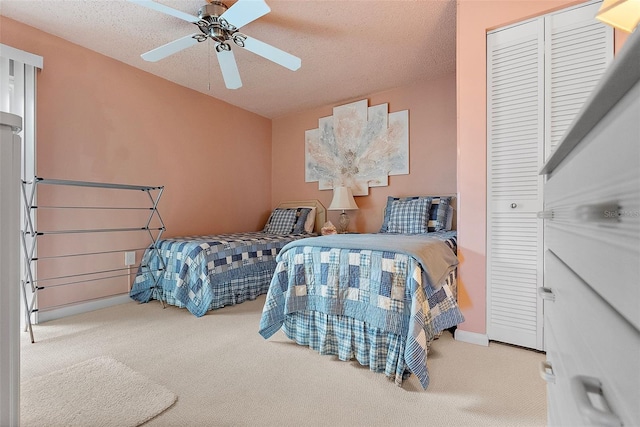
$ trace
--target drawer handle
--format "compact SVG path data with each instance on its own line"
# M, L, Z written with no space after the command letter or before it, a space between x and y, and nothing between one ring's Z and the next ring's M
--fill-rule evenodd
M548 383L555 384L555 376L551 363L547 361L544 361L539 363L539 373L541 377L544 381Z
M511 203L510 207L513 209L517 208L517 204L515 203Z
M581 375L571 378L571 389L574 399L578 406L579 411L587 420L595 425L611 427L612 426L622 426L621 421L617 415L609 411L602 410L598 408L594 407L588 395L590 393L600 395L606 403L603 393L601 383L597 378Z
M620 211L620 206L614 202L609 202L605 203L588 205L582 205L575 208L575 215L576 219L588 222L592 222L611 223L620 221L619 213Z
M544 300L554 302L555 300L555 294L554 294L552 289L547 287L539 287L537 291L539 296Z
M538 212L537 213L537 218L544 219L552 219L553 217L553 211L540 211Z

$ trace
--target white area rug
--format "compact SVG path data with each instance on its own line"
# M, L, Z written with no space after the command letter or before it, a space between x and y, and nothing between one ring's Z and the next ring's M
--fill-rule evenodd
M118 361L109 357L97 357L45 375L31 379L21 383L21 426L119 426L137 426L156 416L171 406L178 397L163 386L157 384Z

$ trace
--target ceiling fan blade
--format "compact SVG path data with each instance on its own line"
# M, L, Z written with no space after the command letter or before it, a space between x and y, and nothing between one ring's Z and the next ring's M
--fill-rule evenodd
M229 89L236 89L241 87L242 83L233 52L230 50L222 50L217 52L217 56L221 71L225 82L225 86Z
M225 19L229 23L239 29L243 26L253 21L270 12L269 6L262 0L239 0L227 10L220 17Z
M188 35L147 52L141 55L142 58L147 61L154 62L165 58L182 50L192 46L198 43L198 41L192 37L195 35Z
M151 0L127 0L130 2L164 13L192 23L199 22L200 18L169 7Z
M252 52L276 63L293 71L295 71L301 67L301 59L264 42L247 36L247 37L244 41L244 48Z

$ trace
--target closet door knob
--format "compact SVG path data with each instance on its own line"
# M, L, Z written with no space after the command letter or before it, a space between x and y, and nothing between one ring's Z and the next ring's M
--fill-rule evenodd
M517 206L517 204L515 203L511 203L510 207L513 209L515 209Z

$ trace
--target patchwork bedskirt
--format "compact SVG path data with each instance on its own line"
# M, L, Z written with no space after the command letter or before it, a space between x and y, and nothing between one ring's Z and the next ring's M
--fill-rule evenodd
M205 236L198 236L164 239L158 242L157 251L150 248L146 250L141 264L146 267L139 269L130 292L131 298L142 303L153 299L162 300L169 304L188 309L192 313L199 317L212 310L254 299L258 296L267 293L276 264L276 256L288 242L310 236L305 234L277 235L260 232L248 232Z
M406 337L401 335L391 333L369 326L365 322L341 315L330 315L315 311L292 312L286 315L282 329L286 336L300 345L307 346L323 355L334 355L344 361L357 360L362 366L368 366L371 371L383 373L398 386L411 375L404 357L405 353ZM457 296L457 271L453 270L448 276L443 286L448 286L453 295ZM438 332L436 339L442 334Z
M204 312L221 308L226 306L238 304L250 300L254 300L259 296L267 293L273 273L275 263L264 263L263 265L252 269L251 273L248 273L242 277L229 279L220 283L216 286L211 288L210 304L201 311ZM186 304L182 302L185 299L176 297L176 288L169 286L155 288L153 298L181 308L188 308L192 302L190 299Z

